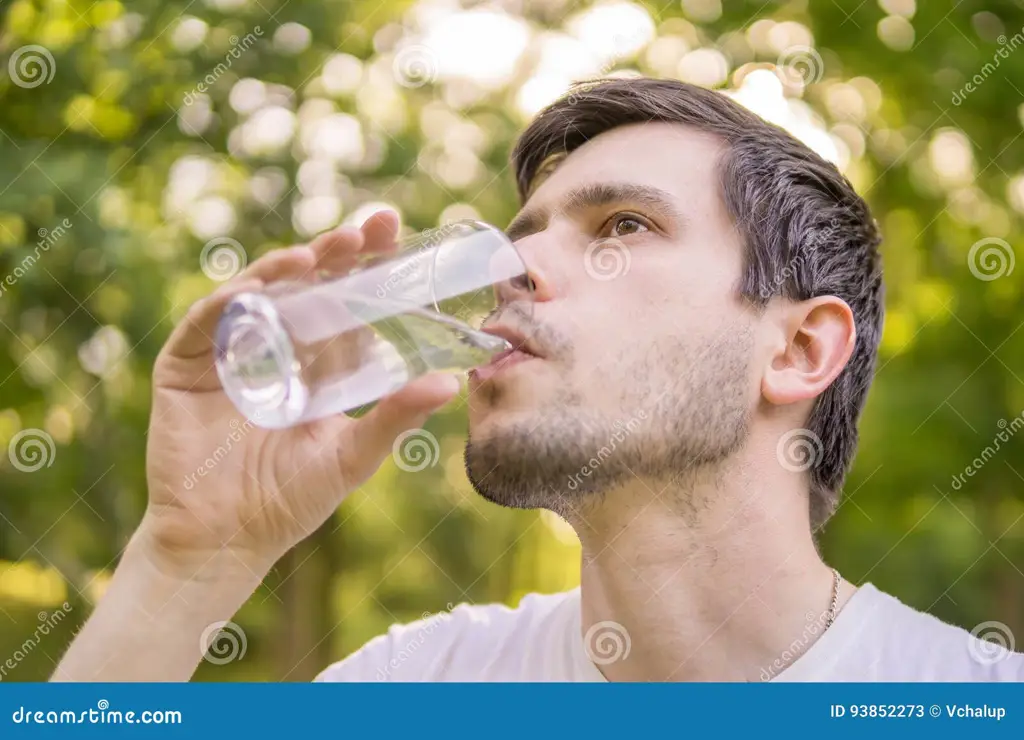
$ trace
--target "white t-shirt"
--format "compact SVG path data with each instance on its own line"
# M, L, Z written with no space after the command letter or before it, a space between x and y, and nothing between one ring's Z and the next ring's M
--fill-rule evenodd
M601 682L606 680L587 652L581 627L580 589L552 595L527 594L515 610L502 605L460 605L450 611L405 625L396 625L350 656L324 670L315 681L371 682L376 681L453 681L458 682L503 681ZM762 673L762 680L797 682L821 682L1024 681L1024 654L1012 652L905 605L867 583L850 598L833 623L817 640L801 638L811 646L793 663L776 671L769 665ZM1008 645L1013 639L1005 625L994 622L976 631ZM594 651L599 662L607 654Z

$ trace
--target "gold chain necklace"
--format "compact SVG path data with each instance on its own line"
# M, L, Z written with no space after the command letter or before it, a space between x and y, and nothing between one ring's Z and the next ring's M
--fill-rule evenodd
M838 602L839 590L841 579L840 575L837 569L833 568L833 581L831 602L827 620L823 631L828 629L833 623L836 617Z

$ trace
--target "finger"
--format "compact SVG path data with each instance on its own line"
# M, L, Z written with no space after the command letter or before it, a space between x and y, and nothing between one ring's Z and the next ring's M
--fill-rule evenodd
M273 251L257 260L231 280L222 285L210 295L194 304L184 318L174 329L163 350L172 357L191 358L202 354L211 348L213 335L221 313L230 299L242 292L261 290L268 281L302 277L311 270L315 262L312 252L305 245Z
M409 383L394 393L380 400L374 410L364 417L368 419L383 408L380 415L385 418L393 413L407 413L428 414L436 410L452 399L461 389L461 382L459 376L451 373L436 372L425 375Z
M329 273L344 274L359 264L360 258L365 256L391 252L397 245L397 235L399 231L399 217L395 211L378 211L366 220L362 227L347 225L340 226L320 235L309 245L316 257L316 269Z
M361 228L365 237L364 251L373 252L384 252L393 251L397 246L397 241L400 228L400 219L398 213L392 210L382 210L376 212L366 219Z
M357 264L359 253L365 243L365 238L362 230L354 226L344 225L323 233L316 237L309 245L314 254L317 269L332 272L342 273L347 271Z
M240 293L261 290L264 282L256 279L240 280L236 278L220 287L213 293L192 305L184 317L173 330L162 351L170 356L183 359L196 357L211 350L216 327L224 308L231 299Z
M445 373L434 373L422 377L410 383L397 392L381 400L370 413L348 426L345 438L338 450L343 470L348 473L353 481L363 481L373 474L387 455L391 454L395 440L402 432L422 426L430 414L452 399L459 392L461 385L458 377Z
M274 250L263 256L248 266L232 281L256 279L269 283L278 280L297 279L305 276L315 268L316 259L314 253L308 245L298 245L287 248Z

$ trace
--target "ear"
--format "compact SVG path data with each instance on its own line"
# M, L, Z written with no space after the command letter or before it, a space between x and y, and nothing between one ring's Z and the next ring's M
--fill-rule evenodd
M855 347L856 330L852 311L846 302L835 296L821 296L807 301L782 303L778 315L778 345L771 357L762 379L761 395L772 404L783 405L817 397L829 386L845 367Z

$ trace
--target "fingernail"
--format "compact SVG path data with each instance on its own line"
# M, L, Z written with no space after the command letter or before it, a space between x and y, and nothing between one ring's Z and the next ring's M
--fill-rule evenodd
M232 296L238 293L260 291L263 287L263 281L258 278L249 278L236 283L226 283L214 291L213 296L219 297L228 296Z
M461 391L462 385L460 376L452 374L445 374L445 390L454 393Z

